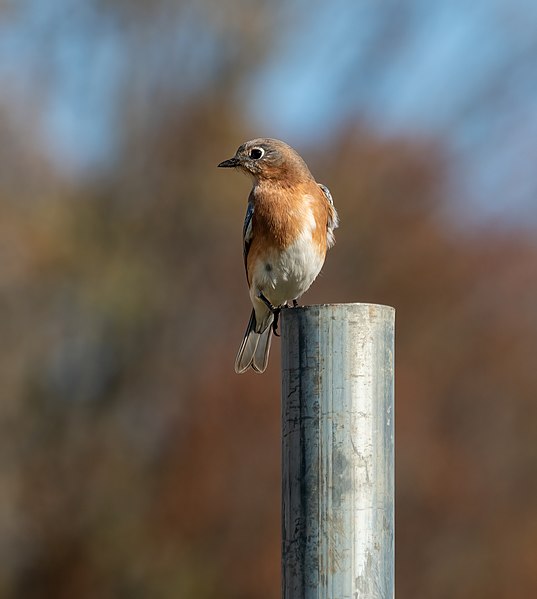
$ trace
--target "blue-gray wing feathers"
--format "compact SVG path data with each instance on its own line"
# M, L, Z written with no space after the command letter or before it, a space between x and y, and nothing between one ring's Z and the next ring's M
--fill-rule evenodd
M246 264L248 252L251 244L252 234L252 219L254 212L254 206L253 202L249 201L248 203L247 210L245 217L243 229L243 251L245 267L246 269Z
M318 184L324 195L328 201L329 205L328 217L327 224L327 239L329 248L333 246L335 242L334 230L339 226L339 219L334 204L332 196L329 190L326 186L322 184Z

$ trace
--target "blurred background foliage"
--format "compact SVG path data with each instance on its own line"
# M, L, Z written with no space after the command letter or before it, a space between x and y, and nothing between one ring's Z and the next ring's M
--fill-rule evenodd
M284 138L302 153L318 180L331 187L342 222L323 274L305 298L306 303L357 301L386 303L397 307L397 585L399 598L496 599L537 595L537 346L537 278L535 136L537 130L536 11L530 0L477 2L416 0L354 3L349 1L144 0L5 0L0 5L0 382L0 597L273 599L279 596L279 347L276 341L269 369L263 377L234 375L232 364L249 313L240 238L249 182L214 168L245 140L262 135Z

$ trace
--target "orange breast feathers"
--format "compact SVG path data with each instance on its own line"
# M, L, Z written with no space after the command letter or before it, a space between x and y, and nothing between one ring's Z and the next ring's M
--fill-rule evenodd
M327 229L329 213L333 209L319 186L313 180L289 187L282 186L279 182L268 181L256 185L252 191L251 198L254 204L254 212L252 220L252 230L253 236L263 238L265 242L274 247L284 249L290 245L307 229L311 230L313 243L317 244L322 252L326 252Z
M284 250L296 242L301 235L311 234L311 243L324 261L327 249L331 245L327 230L329 221L335 211L319 186L312 180L288 188L274 181L259 183L252 191L250 198L254 205L254 212L252 218L252 239L247 258L247 281L252 281L253 270L259 260L265 260L268 255L275 251Z

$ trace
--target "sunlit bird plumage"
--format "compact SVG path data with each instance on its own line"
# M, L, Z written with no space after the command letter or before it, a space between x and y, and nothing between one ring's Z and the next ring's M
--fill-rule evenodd
M267 366L272 334L276 332L279 309L293 303L308 290L322 268L327 251L334 243L334 230L338 225L338 218L330 192L325 186L317 183L303 160L295 150L280 140L260 137L240 145L235 155L217 166L240 169L252 177L253 185L249 197L243 231L244 259L249 292L253 308L248 325L235 362L235 372L242 373L250 368L259 373L264 372Z

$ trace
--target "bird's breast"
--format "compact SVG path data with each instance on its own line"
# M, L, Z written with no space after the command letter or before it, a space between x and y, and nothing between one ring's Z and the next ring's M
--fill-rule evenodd
M250 270L251 292L254 298L261 291L273 305L278 306L301 296L308 289L319 273L324 262L325 251L321 251L312 234L312 229L308 226L286 247L266 244L251 248L254 252L250 262Z
M252 220L252 240L247 259L248 278L250 282L252 297L260 291L276 306L299 297L307 290L318 274L324 262L327 246L327 204L321 191L315 182L308 181L304 186L289 188L270 186L260 187L253 193L254 209Z

